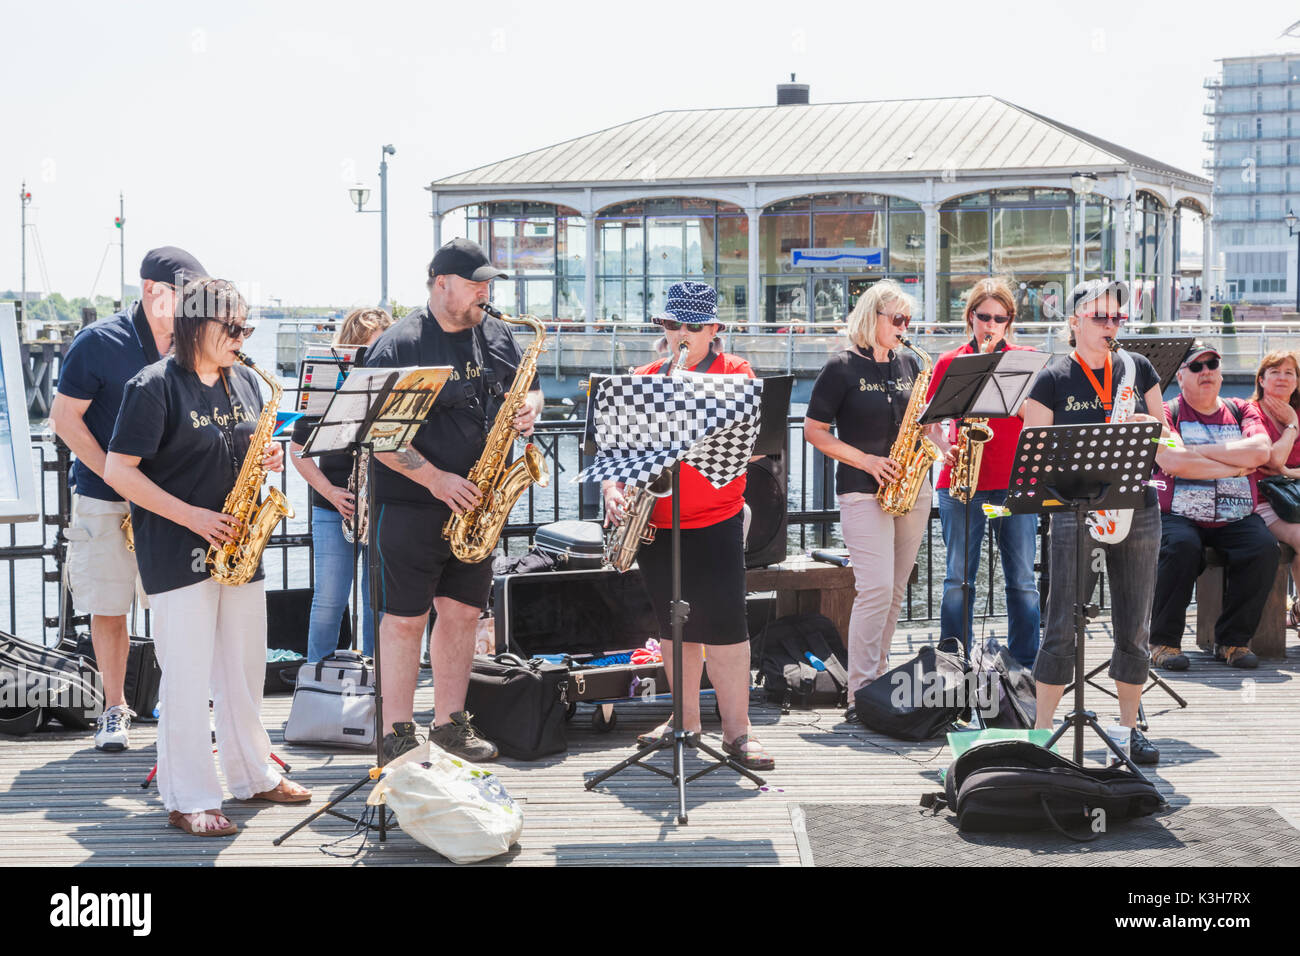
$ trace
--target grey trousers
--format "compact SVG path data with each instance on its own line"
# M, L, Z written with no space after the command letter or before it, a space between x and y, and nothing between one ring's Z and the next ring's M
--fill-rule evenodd
M1161 516L1158 506L1135 511L1128 536L1118 544L1103 544L1092 539L1087 530L1089 556L1084 577L1085 599L1093 593L1103 556L1110 587L1114 647L1108 674L1113 680L1133 684L1144 684L1148 674L1151 613L1161 535ZM1050 518L1050 577L1046 629L1033 670L1035 681L1062 686L1074 678L1075 650L1075 620L1077 549L1076 519L1073 513L1057 513Z

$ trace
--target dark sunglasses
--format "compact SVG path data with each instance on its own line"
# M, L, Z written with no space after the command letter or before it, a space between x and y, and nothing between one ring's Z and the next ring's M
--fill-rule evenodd
M1097 326L1104 327L1110 324L1114 324L1117 328L1123 326L1127 321L1127 316L1120 314L1109 315L1107 314L1097 314L1087 317Z
M248 325L242 325L234 321L228 322L218 319L210 318L206 320L215 323L223 328L229 338L237 340L251 336L255 330L254 326Z
M878 310L877 314L890 318L893 325L897 328L909 328L912 316L905 314L899 313L891 315Z
M1219 369L1220 365L1220 360L1217 356L1203 361L1195 361L1188 363L1185 367L1194 374L1200 373L1203 368L1213 371Z
M972 313L973 318L986 322L994 322L1000 324L1006 324L1011 321L1011 317L1006 315L997 315L979 312Z
M684 327L687 331L693 333L702 331L708 323L698 323L688 322L684 323L679 321L665 318L660 320L661 327L667 331L678 331Z

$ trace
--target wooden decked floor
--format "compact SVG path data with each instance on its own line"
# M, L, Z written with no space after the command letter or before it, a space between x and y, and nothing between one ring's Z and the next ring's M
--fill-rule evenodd
M796 712L784 716L766 703L753 706L753 723L778 763L764 791L724 770L688 786L690 824L675 823L676 793L666 779L632 768L588 793L583 779L631 753L633 734L649 728L669 713L667 704L618 704L618 727L608 735L597 734L584 711L570 724L568 753L533 763L501 760L498 771L510 794L525 802L525 828L518 848L489 864L706 865L795 865L809 862L792 810L799 803L915 803L922 792L937 788L937 771L952 759L946 744L903 744L843 723L840 711ZM0 739L0 864L176 865L450 865L398 831L383 846L371 841L356 859L327 856L320 846L348 835L350 824L326 816L277 849L272 839L307 815L303 808L226 802L227 814L243 828L234 840L200 840L169 828L155 788L139 787L154 762L154 727L139 723L133 730L133 750L116 756L96 753L87 734L50 734ZM1192 670L1168 678L1190 705L1183 711L1157 688L1147 695L1150 736L1163 753L1152 777L1172 804L1271 805L1300 829L1300 684L1300 644L1292 634L1285 662L1266 662L1255 672L1231 670L1191 649ZM293 766L292 776L326 798L366 772L366 757L284 745L280 736L290 697L270 697L263 711L276 751ZM899 663L931 638L926 630L898 634L891 658ZM1099 663L1110 651L1103 625L1095 625L1088 646L1089 660ZM1088 702L1106 722L1117 713L1112 700L1091 689ZM416 704L427 712L433 701L426 671ZM706 717L705 733L718 733L718 723Z

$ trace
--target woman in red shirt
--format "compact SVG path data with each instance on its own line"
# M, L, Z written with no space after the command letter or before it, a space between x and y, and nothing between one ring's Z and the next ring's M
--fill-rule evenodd
M947 554L947 567L941 609L941 637L964 637L968 654L976 597L975 590L986 520L982 507L985 503L1000 507L1005 501L1013 455L1023 426L1022 419L1015 416L988 421L994 437L983 445L981 466L969 504L969 538L966 534L966 504L950 495L950 480L956 457L957 424L945 431L936 427L931 436L945 453L943 469L937 484L942 533ZM990 519L1002 558L1008 617L1008 650L1023 666L1032 667L1039 644L1040 621L1039 596L1034 572L1037 524L1036 515L1020 514ZM1008 282L999 276L978 281L967 294L964 314L967 343L937 359L927 399L932 397L953 358L981 351L1033 350L1010 342L1016 311L1015 300ZM963 601L963 580L971 585L968 601ZM966 621L961 620L964 602L966 606Z
M708 673L716 694L723 727L723 751L751 770L771 770L775 764L751 730L748 717L750 682L750 649L745 607L745 576L743 539L744 475L717 489L690 464L682 463L679 472L682 598L691 608L683 629L682 672L686 690L681 703L685 730L698 733L701 727L698 692L707 649ZM720 352L713 340L726 327L717 320L716 291L706 283L685 280L669 286L664 316L653 320L664 328L670 357L633 370L635 374L667 374L673 357L679 359L682 372L754 375L747 360ZM671 681L672 630L669 615L672 587L671 527L672 496L657 501L649 525L665 531L637 550L638 563L660 622L662 654ZM607 480L602 486L607 524L622 522L625 501L622 484ZM649 743L671 730L666 723L638 740ZM679 349L684 342L688 346L684 360L680 360Z
M1300 441L1296 440L1300 430L1300 420L1296 411L1300 408L1300 366L1294 352L1277 350L1266 354L1257 370L1252 400L1259 408L1272 445L1270 460L1257 471L1257 478L1281 475L1300 479ZM1297 553L1291 564L1292 579L1300 585L1300 525L1280 519L1261 492L1255 508L1276 540L1289 544ZM1290 623L1300 623L1294 616Z

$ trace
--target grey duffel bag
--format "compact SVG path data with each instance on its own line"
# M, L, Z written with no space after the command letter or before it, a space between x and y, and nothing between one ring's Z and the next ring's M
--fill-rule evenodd
M339 746L365 749L374 747L375 713L374 667L372 661L351 650L339 650L312 664L304 664L299 669L289 718L284 728L284 738L288 743Z

